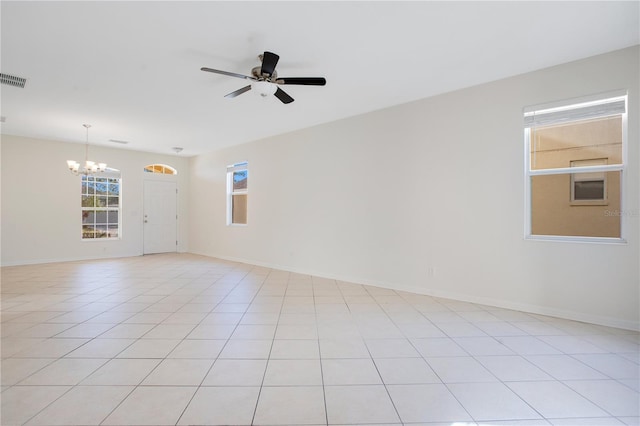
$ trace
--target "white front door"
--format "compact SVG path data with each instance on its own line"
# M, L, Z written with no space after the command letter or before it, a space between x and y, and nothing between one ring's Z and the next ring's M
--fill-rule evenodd
M153 181L144 181L144 210L143 214L144 226L144 240L143 253L147 254L171 252L177 252L177 185L175 182Z

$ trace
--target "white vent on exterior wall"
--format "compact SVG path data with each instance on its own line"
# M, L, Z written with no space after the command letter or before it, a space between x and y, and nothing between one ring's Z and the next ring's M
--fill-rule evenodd
M16 87L23 88L24 88L26 83L26 79L8 74L0 73L0 83Z

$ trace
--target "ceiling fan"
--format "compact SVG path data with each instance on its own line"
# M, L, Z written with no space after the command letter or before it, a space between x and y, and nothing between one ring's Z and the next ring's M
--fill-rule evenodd
M243 79L250 80L252 83L224 96L228 98L233 98L252 89L257 91L263 98L272 94L285 104L291 103L295 100L279 87L281 85L305 85L324 86L326 83L326 79L321 77L278 77L277 73L275 69L279 59L279 55L266 51L258 57L262 63L261 66L254 67L251 72L251 76L204 67L201 68L202 71L210 72Z

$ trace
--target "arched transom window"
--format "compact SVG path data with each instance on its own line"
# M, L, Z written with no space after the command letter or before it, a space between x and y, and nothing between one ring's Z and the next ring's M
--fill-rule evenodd
M177 174L177 170L174 168L170 166L163 164L152 164L144 167L144 172L160 174L175 175Z

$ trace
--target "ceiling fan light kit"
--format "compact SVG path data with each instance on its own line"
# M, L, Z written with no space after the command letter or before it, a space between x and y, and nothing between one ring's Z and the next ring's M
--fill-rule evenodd
M234 98L239 95L248 91L252 90L262 97L266 97L272 95L276 96L280 101L286 104L293 102L295 100L279 87L281 85L307 85L324 86L326 83L326 79L321 77L307 77L279 78L275 69L279 59L279 55L266 51L258 57L262 63L261 66L253 68L250 76L206 67L200 68L203 71L249 80L250 84L226 95L227 98Z
M251 83L251 88L254 92L262 97L266 97L275 94L277 88L276 84L272 83L268 81L255 81Z

